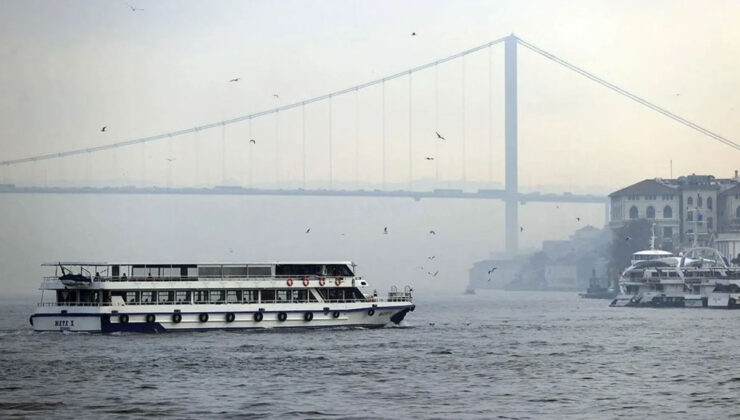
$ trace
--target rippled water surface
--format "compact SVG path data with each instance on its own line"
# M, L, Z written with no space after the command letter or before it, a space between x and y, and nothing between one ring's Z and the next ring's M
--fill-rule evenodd
M161 418L409 418L648 418L725 418L740 415L740 341L736 329L740 311L608 308L603 300L583 300L570 293L482 292L474 296L420 296L402 328L326 330L287 332L225 332L109 335L87 334L32 333L27 318L35 306L26 304L2 304L0 312L0 418L130 418L150 416Z

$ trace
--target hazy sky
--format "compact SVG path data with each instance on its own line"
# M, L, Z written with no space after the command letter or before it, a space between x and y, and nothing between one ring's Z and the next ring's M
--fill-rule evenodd
M102 144L194 126L297 101L390 74L513 33L534 44L735 141L740 143L740 1L663 1L581 2L521 1L279 1L130 1L142 11L132 12L125 2L73 1L4 1L0 2L0 150L1 159ZM520 181L523 187L546 184L605 192L646 177L668 176L671 158L674 175L695 172L728 176L740 166L740 153L627 100L520 47L519 53ZM26 165L3 172L4 180L50 182L91 177L117 184L140 182L186 184L247 183L249 125L244 124L141 147L46 164ZM305 108L309 182L324 182L328 176L329 123L332 131L334 179L339 182L381 182L381 88L376 88L333 100L331 121L327 102ZM462 178L462 65L459 61L413 76L412 157L414 177L448 181ZM503 183L503 46L466 58L465 89L466 179ZM301 110L255 120L251 129L261 148L253 150L253 183L273 183L278 165L280 182L292 185L301 178ZM408 178L408 79L386 84L387 182L405 183ZM488 60L492 63L492 152L488 140ZM453 140L435 150L433 133L437 128ZM439 81L439 117L435 110L435 76ZM279 133L277 151L282 161L276 163L276 126ZM436 155L438 168L423 158ZM361 159L355 164L355 139Z

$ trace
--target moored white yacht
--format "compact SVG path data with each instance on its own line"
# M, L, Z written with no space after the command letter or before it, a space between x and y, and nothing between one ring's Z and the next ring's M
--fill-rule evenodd
M409 286L399 292L394 286L386 299L378 298L376 293L366 294L360 291L368 286L366 281L355 274L355 266L351 261L337 262L293 262L208 264L200 263L165 264L76 262L43 264L55 273L44 278L41 284L42 298L30 320L35 331L82 331L107 333L120 331L153 332L220 329L337 327L344 326L381 327L389 323L399 324L408 312L415 310Z

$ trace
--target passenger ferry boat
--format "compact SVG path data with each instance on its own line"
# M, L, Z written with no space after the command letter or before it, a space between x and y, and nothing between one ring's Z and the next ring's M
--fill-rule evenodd
M716 249L705 247L696 247L677 257L658 258L651 260L637 261L625 270L619 280L620 294L610 306L684 307L740 308L735 302L740 302L740 288L734 283L740 283L740 267L729 267Z
M378 298L377 293L367 294L361 291L369 286L364 279L355 274L356 265L348 261L336 262L298 262L199 264L157 264L70 262L42 264L49 270L49 276L44 277L40 287L42 298L30 320L35 331L138 332L153 332L220 329L305 328L350 326L381 327L390 323L399 324L415 307L409 286L402 291L392 287L387 299Z

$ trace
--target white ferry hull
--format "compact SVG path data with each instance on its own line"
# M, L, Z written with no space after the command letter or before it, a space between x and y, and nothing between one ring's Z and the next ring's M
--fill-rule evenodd
M306 305L259 305L264 311L254 305L188 305L189 307L173 307L169 305L145 305L110 307L41 307L31 318L34 330L41 331L100 332L104 333L121 332L154 332L232 329L309 328L344 327L382 327L390 323L400 323L408 312L414 310L415 305L408 302L393 302L369 303L363 304L350 304L332 305L328 311L324 310L326 304Z

